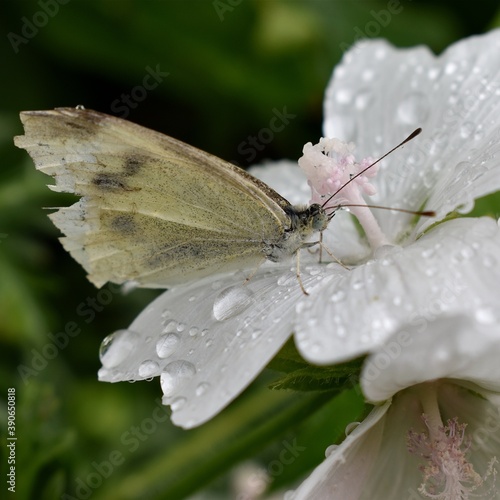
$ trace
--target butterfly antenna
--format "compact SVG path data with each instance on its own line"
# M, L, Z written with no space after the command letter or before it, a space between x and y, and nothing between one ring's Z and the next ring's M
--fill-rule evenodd
M342 190L349 184L357 178L362 175L368 170L377 164L393 152L405 144L413 139L417 136L422 132L422 128L417 128L404 140L399 144L386 153L371 164L355 175L353 176L343 185L334 193L322 204L322 209ZM350 206L355 206L354 204ZM381 206L377 208L382 208Z
M358 204L339 204L341 205L330 207L326 207L325 210L334 210L328 217L330 221L332 219L336 211L343 208L356 207L362 207L378 209L395 211L415 215L429 217L436 217L436 211L416 211L400 208L396 208L376 205Z

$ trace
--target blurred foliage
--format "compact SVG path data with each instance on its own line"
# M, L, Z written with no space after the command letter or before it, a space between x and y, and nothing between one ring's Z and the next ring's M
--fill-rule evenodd
M7 0L2 3L0 56L2 64L0 123L0 311L2 436L5 430L5 400L8 386L17 389L17 494L11 498L30 499L84 498L87 486L80 486L116 451L125 459L87 495L107 499L130 498L167 499L182 498L208 484L208 498L232 498L237 460L253 458L250 466L265 469L274 489L289 487L322 459L324 448L341 437L343 427L365 410L355 388L334 397L326 393L300 395L283 391L267 391L273 376L266 372L237 402L204 427L187 432L176 428L167 420L158 424L153 439L146 439L132 454L121 442L128 431L151 416L160 393L159 383L101 384L96 381L99 344L105 335L129 323L157 293L145 290L116 296L87 323L78 306L98 293L86 280L83 270L59 247L57 232L41 209L72 202L46 189L47 178L36 171L24 151L14 149L12 137L22 132L18 111L80 105L104 112L123 111L125 93L140 97L126 106L128 118L244 166L249 162L240 152L243 141L269 123L275 108L297 115L255 158L298 158L303 144L321 135L323 89L343 51L361 36L382 36L399 46L425 44L438 53L459 38L485 31L500 23L496 0L482 0L480 9L473 2L400 0L401 11L374 34L370 22L389 5L387 1L309 0L144 0ZM73 321L79 331L46 365L35 357ZM306 451L274 477L268 466L277 460L285 443L295 439ZM157 87L143 94L137 92L147 74L153 70L159 74ZM19 366L39 367L30 373L19 373Z

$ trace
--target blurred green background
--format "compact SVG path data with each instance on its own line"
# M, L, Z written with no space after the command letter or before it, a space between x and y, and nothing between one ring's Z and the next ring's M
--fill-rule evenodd
M437 53L456 40L500 25L497 0L484 0L478 3L449 0L354 1L344 0L174 0L166 1L114 0L3 0L2 7L0 138L0 298L2 475L5 479L6 388L15 387L17 402L17 492L7 498L33 499L80 498L124 499L182 499L204 488L197 498L244 498L239 481L245 474L276 491L292 484L322 459L325 448L341 435L344 426L364 410L355 390L334 397L322 394L301 395L265 389L275 375L268 371L233 406L202 428L187 432L174 428L168 419L157 423L133 445L126 442L135 429L152 417L161 393L158 381L129 384L97 383L99 345L106 335L127 325L158 292L143 290L124 295L114 294L110 303L100 307L92 321L78 313L81 304L96 298L98 292L86 281L84 271L60 248L58 234L41 207L60 206L71 200L50 192L44 185L52 181L36 171L26 153L13 147L12 137L22 133L18 111L79 105L127 118L180 139L245 167L251 162L240 144L269 124L274 108L297 115L288 126L250 160L299 158L303 144L321 136L323 91L344 49L361 36L381 36L400 46L426 44ZM32 359L72 320L83 330L46 363ZM304 449L290 465L280 462L280 453L295 440ZM392 5L400 10L385 27L372 22ZM141 91L144 77L154 69L159 77L155 89ZM19 365L38 368L21 376ZM252 467L267 469L267 476L259 476ZM0 495L9 494L3 481ZM127 104L125 94L136 96ZM120 463L106 469L114 458Z

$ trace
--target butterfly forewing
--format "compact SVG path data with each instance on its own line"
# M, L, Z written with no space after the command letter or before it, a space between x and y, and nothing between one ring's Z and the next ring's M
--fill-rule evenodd
M166 136L123 120L90 110L62 108L54 110L21 113L26 135L16 138L16 145L27 150L40 170L56 179L55 190L77 194L82 198L70 207L60 209L50 217L66 236L60 239L64 246L89 274L89 279L99 287L109 280L118 283L132 280L143 286L160 287L180 283L216 272L255 266L264 258L263 245L280 241L289 224L289 219L283 210L290 204L266 185L227 162Z

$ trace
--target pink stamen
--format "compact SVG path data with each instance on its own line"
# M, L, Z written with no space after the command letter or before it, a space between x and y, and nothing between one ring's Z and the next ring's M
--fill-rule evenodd
M297 161L307 176L312 192L311 203L317 203L321 204L340 188L340 192L328 202L328 207L333 207L345 205L366 205L363 195L371 196L376 193L376 187L369 183L369 178L375 176L378 170L378 164L371 168L351 182L349 180L368 166L373 163L373 159L367 158L356 164L353 152L355 147L353 143L346 143L334 138L321 138L319 143L315 145L311 143L306 144L303 149L303 156ZM356 206L349 209L358 219L364 230L371 247L375 249L389 243L382 232L373 214L369 208Z

